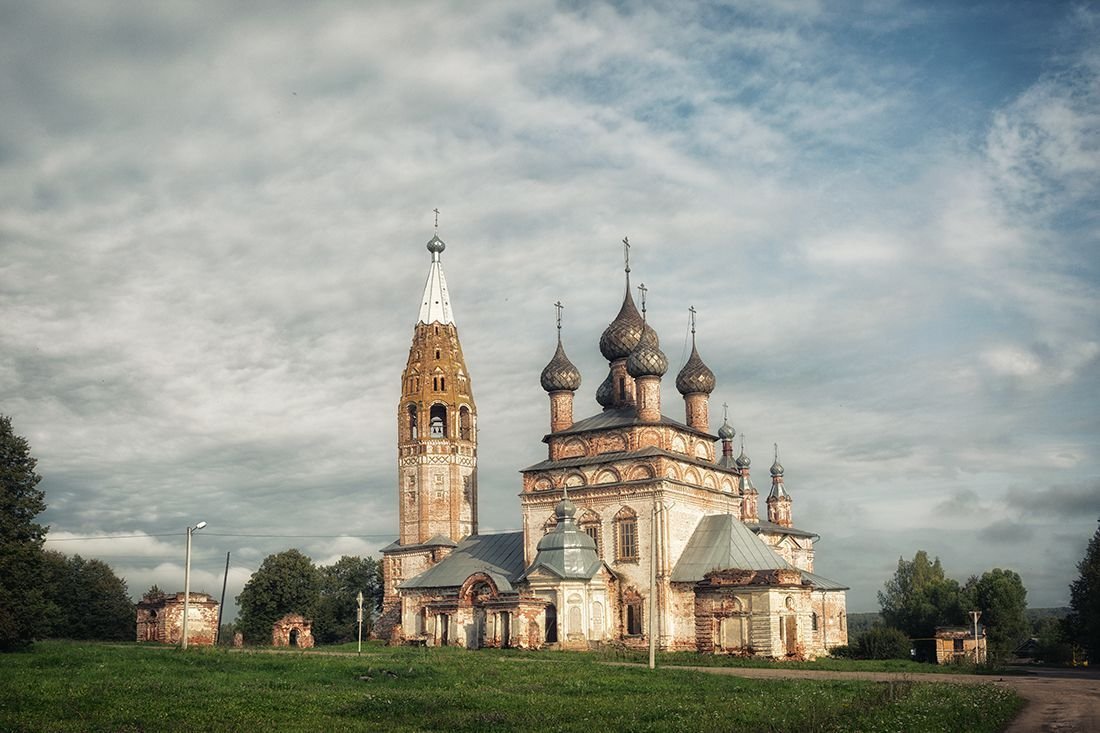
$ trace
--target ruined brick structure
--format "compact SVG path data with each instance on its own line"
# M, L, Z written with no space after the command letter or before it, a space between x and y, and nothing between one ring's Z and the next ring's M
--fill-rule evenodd
M311 630L312 622L299 614L290 613L275 621L272 628L272 646L279 647L311 648L315 645Z
M384 638L435 645L587 648L607 641L645 647L652 632L660 648L791 658L813 657L846 642L845 587L813 573L815 533L797 528L776 447L765 519L759 516L759 493L753 484L743 436L739 456L733 457L735 432L726 419L716 435L709 433L709 399L717 380L698 354L692 310L692 352L674 382L684 405L684 422L663 415L661 381L669 366L656 333L645 321L645 289L640 313L631 294L628 262L625 293L619 313L603 333L599 346L608 363L607 377L595 392L600 413L574 421L574 398L582 379L562 345L560 308L556 351L539 379L551 402L547 459L522 470L522 532L483 536L477 535L475 410L439 260L445 244L436 236L427 244L433 260L398 405L400 538L384 550L385 595ZM422 428L424 415L441 418L427 433ZM468 421L454 418L468 410Z
M163 594L147 595L137 604L136 613L137 626L136 641L141 642L152 642L178 644L182 638L182 627L184 608L184 592L171 595ZM216 643L219 604L211 596L201 593L191 593L188 603L188 645L212 645Z

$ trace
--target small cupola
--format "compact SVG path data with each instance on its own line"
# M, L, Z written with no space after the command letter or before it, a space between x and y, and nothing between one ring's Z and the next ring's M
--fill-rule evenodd
M695 307L689 307L691 328L692 350L689 358L677 376L676 387L685 400L686 423L691 427L702 432L709 432L709 396L714 390L716 382L714 373L702 360L698 353L696 342Z
M560 301L554 304L557 311L557 347L554 355L541 373L540 382L543 389L549 393L551 406L551 431L556 432L567 429L573 424L573 408L574 392L581 386L581 376L578 369L567 357L561 339L561 314L563 307Z

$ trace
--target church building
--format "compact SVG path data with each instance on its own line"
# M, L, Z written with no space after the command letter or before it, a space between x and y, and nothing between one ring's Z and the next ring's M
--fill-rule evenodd
M477 413L440 260L446 244L436 235L427 244L432 260L397 405L399 538L383 550L384 600L376 633L395 642L440 645L588 649L608 642L644 648L653 639L659 649L810 659L847 642L844 586L814 573L815 533L793 526L792 503L776 447L763 517L743 439L734 458L735 433L726 415L716 435L710 432L709 401L717 382L696 348L693 314L691 355L674 380L683 405L683 421L664 415L661 384L669 366L655 330L646 323L645 287L640 287L640 312L631 292L628 242L622 307L600 337L599 349L608 363L607 375L594 394L601 411L575 421L574 400L582 379L563 347L559 306L557 348L539 379L550 400L546 459L522 470L522 531L480 535L477 526Z

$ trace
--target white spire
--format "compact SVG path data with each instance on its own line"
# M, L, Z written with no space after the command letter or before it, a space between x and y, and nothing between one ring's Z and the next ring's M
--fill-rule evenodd
M449 294L443 271L440 255L446 245L435 235L432 239L428 244L428 248L432 255L432 263L425 286L418 322L428 324L437 322L443 324L453 324L454 321L449 300Z

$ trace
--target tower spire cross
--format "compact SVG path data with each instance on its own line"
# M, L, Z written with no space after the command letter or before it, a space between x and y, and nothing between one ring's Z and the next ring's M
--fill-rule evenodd
M435 217L435 223L434 225L436 234L438 233L438 229L439 217L440 212L438 208L434 208L433 210Z
M643 321L646 313L646 295L649 289L642 282L638 287L640 294L641 305L641 309L643 316Z
M560 340L560 334L562 326L562 311L564 307L560 300L555 303L556 315L556 323Z
M624 253L625 271L628 275L630 272L629 257L631 244L630 246L628 237L624 237L622 241L624 246Z
M728 406L729 408L728 402L724 402L726 403L723 403L724 413L724 421L728 423Z

